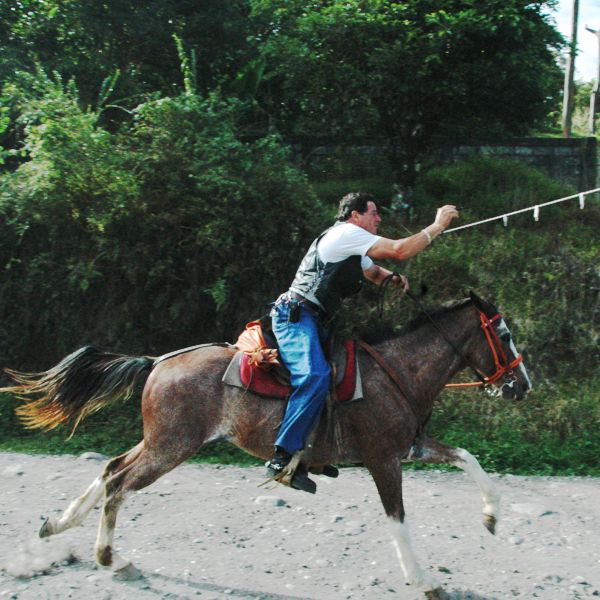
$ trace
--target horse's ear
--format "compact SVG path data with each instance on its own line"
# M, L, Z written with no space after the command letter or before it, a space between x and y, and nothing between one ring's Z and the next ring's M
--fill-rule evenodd
M473 290L469 291L469 295L471 299L477 308L485 313L486 305L485 301L480 298Z
M474 292L470 290L469 295L474 304L478 309L490 317L494 315L498 312L497 308L491 303L486 300L481 298Z

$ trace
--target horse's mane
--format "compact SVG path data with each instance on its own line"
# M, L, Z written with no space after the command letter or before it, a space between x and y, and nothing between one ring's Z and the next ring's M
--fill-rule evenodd
M470 298L466 298L461 300L455 300L433 308L425 308L429 317L422 311L416 316L403 326L400 330L392 331L392 323L387 319L378 324L366 331L360 333L360 337L370 344L377 344L401 337L419 329L431 323L429 316L435 321L448 314L459 310L472 302Z
M403 326L398 335L408 334L426 325L431 323L430 318L434 320L449 313L452 313L461 309L466 305L472 303L472 301L469 297L458 301L453 301L433 309L426 308L427 315L422 311L404 326Z

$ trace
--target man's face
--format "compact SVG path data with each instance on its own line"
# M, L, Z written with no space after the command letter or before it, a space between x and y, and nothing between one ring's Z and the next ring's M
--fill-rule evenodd
M367 209L363 214L353 211L353 219L350 221L358 226L373 234L377 234L378 227L381 220L381 218L378 212L376 204L370 200L367 205Z

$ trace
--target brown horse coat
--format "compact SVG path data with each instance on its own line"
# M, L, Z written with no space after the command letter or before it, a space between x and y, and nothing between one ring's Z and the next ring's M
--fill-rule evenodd
M46 372L32 375L10 372L19 384L5 390L27 397L42 396L18 409L28 426L49 428L70 420L78 421L115 399L128 395L145 379L142 397L143 440L128 452L109 461L104 470L83 495L72 502L62 516L45 521L40 536L56 534L82 522L87 513L104 497L103 510L95 549L99 564L133 574L132 565L112 551L117 512L126 495L143 488L193 455L203 445L214 440L228 441L256 457L269 458L284 410L283 401L266 399L223 384L220 380L236 349L222 345L209 345L156 362L151 357L127 357L83 347ZM484 523L493 533L499 510L499 497L490 479L467 451L442 445L421 434L431 414L434 401L448 381L467 364L482 374L491 374L496 368L490 347L481 329L480 312L491 318L497 310L473 294L470 298L434 313L435 327L426 319L413 323L401 334L375 346L377 350L405 383L408 399L381 366L364 352L358 353L365 400L333 406L322 416L310 454L310 465L363 463L372 475L390 522L400 562L408 582L427 592L438 588L436 581L420 569L413 554L406 525L402 496L402 462L413 460L454 464L469 473L478 483L484 499ZM520 399L531 387L525 368L521 365L508 373L503 390ZM503 352L512 359L516 352L505 323L501 318L494 323Z

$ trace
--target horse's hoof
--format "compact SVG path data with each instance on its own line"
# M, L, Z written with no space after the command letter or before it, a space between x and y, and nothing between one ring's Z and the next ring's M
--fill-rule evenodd
M440 586L436 588L425 592L425 597L432 600L444 600L449 598L449 597Z
M496 517L492 515L484 515L484 522L483 520L484 525L489 532L493 535L495 535L496 531L496 527L497 521Z
M40 538L43 538L51 536L54 532L51 524L49 518L46 518L40 529L38 534Z
M144 577L141 571L138 570L132 563L128 563L128 564L114 571L113 576L113 580L118 581L136 581L142 579Z

